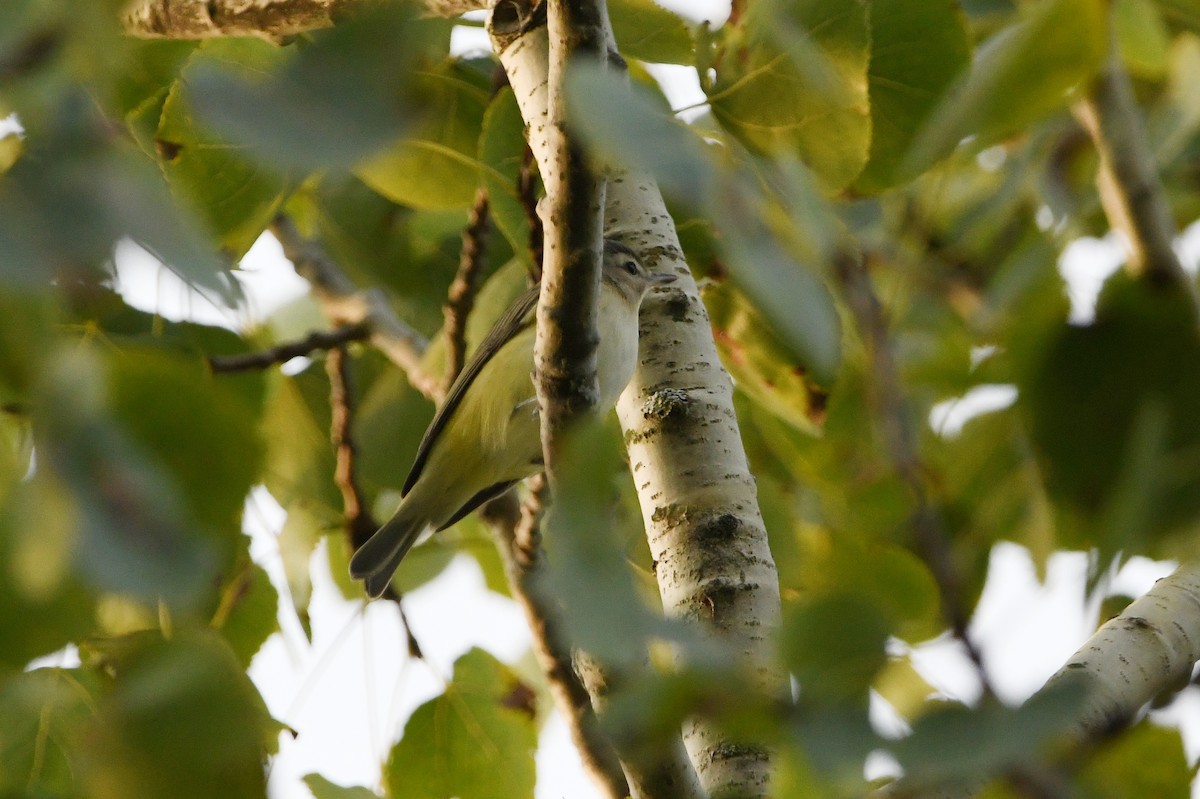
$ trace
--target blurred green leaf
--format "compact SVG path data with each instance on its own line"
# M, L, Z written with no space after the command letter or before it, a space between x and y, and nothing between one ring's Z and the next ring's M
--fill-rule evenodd
M780 342L792 352L818 385L829 386L834 382L841 359L841 325L830 293L821 279L814 274L810 265L800 264L754 213L753 204L738 185L731 182L723 187L721 204L725 212L722 222L721 250L737 285L754 304L756 309L769 324Z
M1098 546L1103 556L1152 552L1155 539L1174 527L1193 524L1200 513L1200 487L1195 479L1200 470L1200 435L1191 420L1200 399L1200 341L1187 297L1119 274L1110 279L1100 299L1094 323L1083 328L1060 323L1024 331L1015 342L1020 392L1019 406L1024 412L1049 495L1060 512L1060 521L1070 523L1062 531L1071 543Z
M839 189L851 182L866 164L871 138L871 108L868 100L867 69L871 53L867 5L857 0L781 0L749 4L734 24L721 28L715 64L716 80L705 88L713 114L723 127L760 152L790 151L800 156L831 190Z
M177 631L169 641L152 634L134 636L115 649L108 666L116 676L108 700L96 708L83 740L77 768L87 785L93 786L90 795L101 797L171 796L183 799L210 799L214 796L260 799L265 793L264 759L268 741L278 732L256 690L227 644L214 631Z
M83 637L93 628L95 621L95 597L71 573L75 518L70 500L63 489L46 474L41 473L17 486L0 505L0 667L21 669L33 658L50 654Z
M348 18L331 29L315 32L282 69L275 69L248 81L244 74L206 64L195 66L188 80L188 96L198 117L224 138L248 146L259 158L278 166L310 169L347 168L379 150L410 126L420 113L411 77L426 55L444 45L449 21L417 19L415 7L396 5L373 8Z
M617 75L586 64L576 64L568 71L566 79L568 118L573 128L581 134L597 158L606 163L649 172L659 181L663 192L692 203L702 204L712 193L717 173L713 157L709 156L699 138L685 126L667 117L648 91L640 86L631 87Z
M459 61L450 61L434 69L421 72L414 80L412 90L423 98L425 115L412 131L360 165L354 173L383 196L403 205L424 209L466 208L470 205L481 182L481 165L477 157L479 137L489 96L486 78Z
M888 631L886 622L875 605L862 596L847 592L822 596L791 606L786 613L780 639L782 652L789 671L795 676L800 685L802 700L805 704L818 703L865 702L867 690L885 661L884 647Z
M1185 799L1191 795L1191 784L1195 775L1195 768L1189 765L1179 730L1160 727L1146 718L1137 725L1106 741L1089 754L1076 779L1076 788L1081 799L1118 799L1122 797L1151 796L1167 799Z
M82 737L108 692L108 687L100 675L84 669L43 668L0 679L0 714L6 721L0 728L0 795L16 797L84 795L75 757Z
M394 799L441 799L450 795L466 799L526 799L533 794L535 775L533 755L537 740L535 715L528 703L534 695L507 667L482 650L472 649L456 661L453 678L442 695L420 706L409 719L400 741L392 748L385 769L384 779L388 795Z
M694 55L694 46L688 25L682 18L651 0L613 0L607 6L618 48L622 55L649 62L691 65Z
M1117 50L1123 62L1132 73L1145 78L1160 78L1167 73L1171 35L1157 8L1152 0L1116 0L1113 5L1112 23L1116 37Z
M183 280L214 301L230 306L241 296L226 267L191 219L180 213L154 166L131 145L114 139L88 99L78 93L69 97L58 110L49 130L30 130L29 150L0 180L0 274L12 285L44 285L52 280L69 282L97 275L119 239L132 238L152 253Z
M263 445L257 429L259 415L202 363L154 349L130 347L112 362L110 411L142 450L153 455L160 466L172 475L182 491L193 520L235 539L240 539L240 519L247 493L260 476L263 460Z
M906 780L920 794L921 788L957 782L977 784L1007 767L1036 758L1045 746L1070 730L1083 702L1085 692L1082 687L1066 684L1038 693L1018 709L991 704L975 709L949 704L918 719L911 734L890 747L905 770Z
M662 620L645 606L634 589L631 573L608 520L615 497L608 481L597 477L624 468L618 443L598 421L576 426L561 452L556 500L543 521L548 563L541 588L562 602L565 621L572 633L572 643L607 664L637 663L646 657L646 637L663 626ZM682 507L660 507L661 516L686 512Z
M96 587L132 594L153 602L160 598L175 606L194 606L211 587L220 563L215 540L191 524L183 487L127 431L106 413L110 399L105 389L109 376L94 353L80 349L59 355L50 365L38 405L38 452L69 489L76 530L75 565ZM191 492L203 492L203 485L186 487Z
M954 79L970 65L970 43L962 11L954 0L940 0L915 4L901 0L872 0L870 11L871 35L871 58L869 72L871 113L871 135L870 160L854 184L858 191L878 191L889 188L913 176L900 171L902 160L927 117Z
M952 150L963 138L973 135L975 148L987 145L1065 106L1069 92L1085 84L1101 66L1108 52L1107 4L1101 0L1050 0L1022 6L1021 19L992 36L978 49L970 73L959 80L929 116L902 168L920 172Z

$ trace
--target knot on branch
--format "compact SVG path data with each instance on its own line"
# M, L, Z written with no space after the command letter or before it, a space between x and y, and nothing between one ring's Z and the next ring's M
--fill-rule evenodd
M687 416L691 402L691 398L685 390L671 388L665 388L653 392L647 400L643 403L641 411L644 418L649 421L665 422L669 419L681 419Z

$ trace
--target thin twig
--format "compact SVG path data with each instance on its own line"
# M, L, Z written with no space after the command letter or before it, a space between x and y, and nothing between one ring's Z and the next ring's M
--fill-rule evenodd
M497 544L514 597L522 607L533 634L535 654L549 684L557 706L567 721L573 740L587 770L608 796L616 799L629 796L629 787L617 755L599 722L589 693L573 665L573 653L562 628L563 620L554 602L540 589L544 568L539 525L548 488L543 473L529 479L530 496L519 508L511 492L485 508L485 516L497 534Z
M331 323L337 325L365 324L370 329L370 341L390 360L404 371L412 385L428 397L437 398L441 396L441 382L421 369L421 358L428 344L423 336L397 318L383 292L378 289L360 290L328 256L317 243L306 240L287 216L279 216L272 225L271 230L282 246L285 255L293 264L295 271L309 282L314 297Z
M473 306L486 251L489 228L489 207L487 189L481 186L477 191L462 236L462 246L457 273L448 291L447 301L443 307L446 342L446 369L444 381L447 390L464 366L466 347L466 323Z
M1100 158L1096 181L1102 205L1111 227L1125 235L1130 251L1127 267L1132 274L1144 274L1154 280L1184 288L1191 296L1194 308L1200 308L1196 287L1172 247L1178 232L1170 209L1128 75L1114 52L1094 83L1090 94L1074 107L1075 115L1093 141Z
M300 341L287 343L259 352L226 356L209 356L210 369L215 373L231 373L263 369L278 364L282 364L294 358L304 356L318 350L330 350L341 347L350 341L360 341L369 337L371 331L365 324L347 325L332 331L314 331Z
M883 309L874 291L861 253L844 250L836 257L835 272L843 288L846 302L854 316L868 352L871 388L888 456L896 472L912 493L916 503L912 524L918 549L940 589L943 614L953 633L962 643L977 672L984 696L993 698L994 694L981 653L969 635L967 614L962 602L962 580L953 561L951 547L939 510L929 497L916 444L916 434L899 379Z

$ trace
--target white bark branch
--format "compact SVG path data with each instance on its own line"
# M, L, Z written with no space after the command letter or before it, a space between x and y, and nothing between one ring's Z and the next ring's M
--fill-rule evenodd
M1130 604L1121 614L1105 623L1067 662L1047 683L1047 690L1066 680L1081 680L1087 688L1087 702L1075 725L1075 735L1080 741L1124 727L1150 702L1163 693L1180 689L1188 683L1195 663L1200 660L1200 564L1190 563L1181 566L1169 576L1158 581L1150 591Z
M138 0L127 9L122 18L127 34L144 38L196 39L230 36L255 36L277 42L304 32L332 26L337 15L363 6L371 0ZM423 4L432 16L453 17L486 7L484 0L425 0Z
M1183 564L1144 595L1130 604L1121 614L1105 623L1044 686L1043 693L1069 681L1083 686L1086 699L1069 732L1069 739L1056 743L1056 752L1067 752L1102 739L1126 727L1156 698L1187 686L1195 663L1200 660L1200 563ZM923 799L968 799L984 788L983 781L918 792ZM913 796L903 778L874 794L891 799Z
M732 382L720 364L707 315L685 261L673 223L655 182L645 175L623 174L609 176L604 234L620 239L640 253L651 268L680 276L664 299L648 298L642 310L641 366L618 405L664 606L669 614L698 621L740 657L764 689L785 695L787 685L773 657L771 635L778 625L780 610L778 580L732 405ZM526 120L530 144L543 171L550 167L546 30L524 3L501 0L488 26ZM688 723L684 738L704 790L711 795L766 796L770 776L770 757L764 749L731 743L708 721L699 718Z

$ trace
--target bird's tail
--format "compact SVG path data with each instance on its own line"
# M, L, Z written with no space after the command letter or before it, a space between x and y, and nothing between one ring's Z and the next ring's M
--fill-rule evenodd
M350 561L349 567L352 578L364 580L366 591L373 598L379 597L387 587L397 567L427 526L427 522L422 518L415 518L402 506L391 519L387 522L364 544L355 552Z

